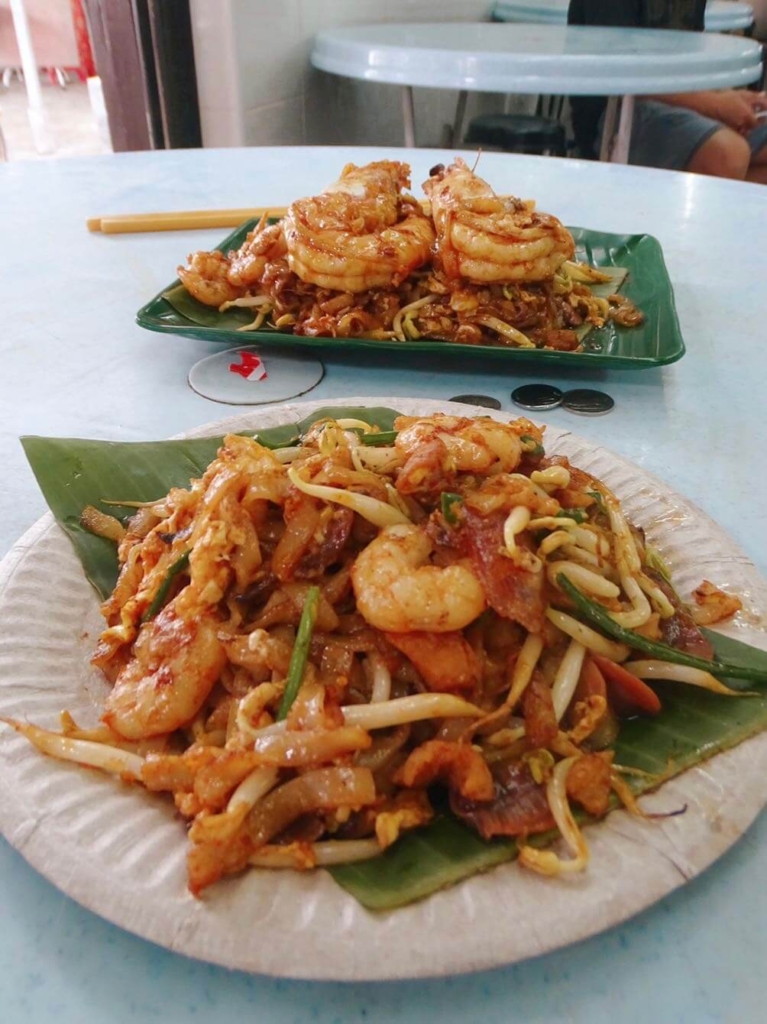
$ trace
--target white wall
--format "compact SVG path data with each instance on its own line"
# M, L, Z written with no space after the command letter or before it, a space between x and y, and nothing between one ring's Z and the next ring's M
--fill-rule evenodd
M396 87L358 82L317 71L308 64L313 38L321 28L350 24L417 21L487 21L493 0L190 0L203 136L205 146L319 144L402 145L401 91ZM440 90L417 89L416 94L416 128L418 145L439 145L444 125L452 123L457 94ZM468 116L480 109L499 109L500 99L472 95L469 103Z

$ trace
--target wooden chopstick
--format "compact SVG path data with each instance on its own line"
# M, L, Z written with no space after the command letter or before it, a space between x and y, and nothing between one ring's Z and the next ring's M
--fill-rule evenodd
M86 219L87 229L91 232L109 234L189 230L225 227L237 227L246 221L262 217L265 213L271 217L284 217L288 207L278 206L239 209L184 211L113 215ZM427 199L420 201L428 216L429 206Z
M236 227L248 220L260 217L266 214L277 217L285 216L287 207L268 207L237 209L160 212L141 214L127 214L90 218L85 222L89 231L109 234L118 233L171 231L226 227Z

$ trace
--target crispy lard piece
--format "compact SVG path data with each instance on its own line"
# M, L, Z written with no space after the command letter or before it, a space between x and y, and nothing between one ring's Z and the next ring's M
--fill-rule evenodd
M566 788L568 797L581 805L589 814L598 817L607 813L611 788L611 765L613 757L612 750L584 755L570 767L567 776Z
M386 639L412 662L430 690L441 692L472 688L479 682L480 666L475 652L460 632L434 633L417 631L410 633L385 633Z
M531 632L538 632L543 628L545 607L544 594L544 573L532 572L515 564L511 559L504 556L503 527L506 515L499 513L483 516L467 506L463 511L463 523L460 533L461 542L470 560L474 571L485 589L488 603L500 616L519 623Z
M522 700L522 711L525 721L526 734L532 748L548 748L558 734L558 725L555 715L551 688L538 673L534 673L533 677L525 691Z
M485 839L497 836L520 836L547 831L555 826L546 795L546 786L535 781L527 763L520 760L505 763L494 772L492 800L482 803L464 798L459 794L451 793L451 808L455 814L472 827Z

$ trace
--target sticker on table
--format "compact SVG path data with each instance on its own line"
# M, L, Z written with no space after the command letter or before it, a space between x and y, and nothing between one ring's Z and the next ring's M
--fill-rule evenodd
M229 372L237 374L249 381L259 381L264 380L267 376L267 372L261 357L255 351L247 350L242 350L238 353L239 361L229 365Z
M285 401L307 393L321 381L324 375L324 365L317 359L304 355L267 352L256 346L241 346L216 353L201 360L190 369L187 381L193 390L204 398L224 404L239 405L258 405Z

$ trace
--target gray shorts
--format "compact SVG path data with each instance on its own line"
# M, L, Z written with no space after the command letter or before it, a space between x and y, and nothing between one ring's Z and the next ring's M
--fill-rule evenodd
M676 170L683 170L700 147L718 130L723 127L722 123L688 109L654 101L644 100L636 104L629 159L630 164ZM754 155L767 145L767 119L745 136Z

